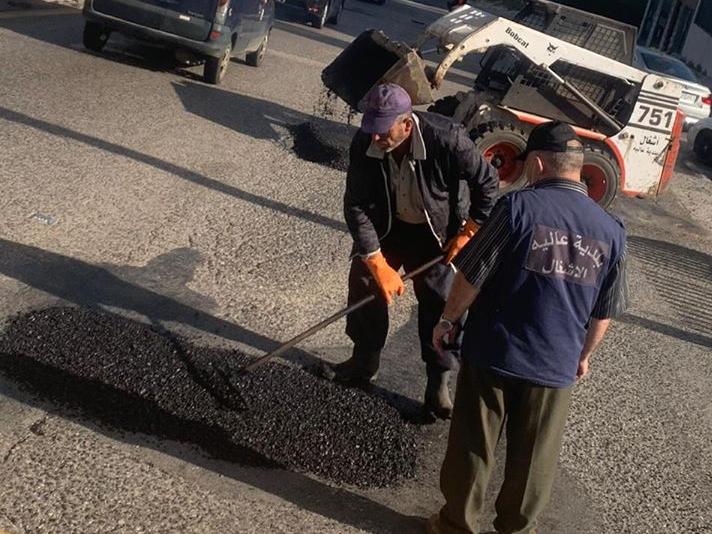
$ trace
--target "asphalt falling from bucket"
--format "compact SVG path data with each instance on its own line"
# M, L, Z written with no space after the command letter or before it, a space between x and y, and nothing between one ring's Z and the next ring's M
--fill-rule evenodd
M111 314L86 309L65 307L33 312L11 319L0 341L0 371L56 402L80 409L83 414L122 430L137 431L198 444L213 456L246 464L279 467L311 473L333 481L360 486L389 486L414 475L417 455L415 429L404 422L394 408L364 392L327 382L296 368L278 363L269 363L232 381L225 380L251 359L238 351L198 346L144 324ZM248 408L241 411L228 408L232 395L239 395Z

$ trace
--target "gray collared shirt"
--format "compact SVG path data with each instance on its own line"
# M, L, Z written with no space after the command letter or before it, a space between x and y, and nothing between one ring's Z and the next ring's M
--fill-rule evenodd
M413 115L414 126L412 131L410 152L404 156L399 166L391 153L386 153L377 146L373 141L365 154L369 157L382 160L386 159L389 166L390 186L394 194L396 217L401 221L412 224L422 224L427 221L423 204L423 198L417 181L416 162L426 160L426 150L417 116Z

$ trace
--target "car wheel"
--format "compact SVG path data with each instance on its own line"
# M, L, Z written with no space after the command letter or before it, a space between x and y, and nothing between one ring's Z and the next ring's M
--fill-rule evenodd
M270 31L268 31L265 35L259 47L256 51L252 52L246 54L246 61L248 65L255 67L261 66L264 60L268 46Z
M110 34L110 31L102 25L91 21L86 21L83 33L83 44L88 49L97 52L101 51L107 42Z
M221 57L217 58L213 57L207 57L204 68L204 81L211 84L220 84L224 78L231 59L232 51L232 46L230 43L224 51Z
M339 20L340 17L344 8L345 2L345 0L343 0L339 2L337 10L335 14L331 16L328 20L329 23L334 25L338 24Z
M697 158L702 162L708 164L712 164L712 130L703 130L696 136L693 148L693 150Z
M581 173L581 181L586 184L588 191L588 195L604 209L608 207L614 199L619 189L620 177L621 173L617 163L611 154L601 149L589 147L585 147L584 154L584 161Z
M324 5L321 12L313 16L312 20L312 24L315 28L319 29L323 28L326 22L330 6L330 1L327 0Z
M385 5L386 1L387 0L374 0L374 3L378 5Z

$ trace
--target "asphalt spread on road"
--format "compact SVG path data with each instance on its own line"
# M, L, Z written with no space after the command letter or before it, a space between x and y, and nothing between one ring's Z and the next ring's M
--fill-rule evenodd
M251 358L236 350L199 346L156 327L97 310L71 307L56 307L20 315L10 320L0 340L0 371L52 401L80 410L82 414L121 430L140 432L197 444L215 457L250 465L285 468L317 475L333 481L358 486L389 486L414 475L417 457L416 428L405 422L394 407L359 390L324 381L300 369L281 363L268 363L248 374L238 372Z

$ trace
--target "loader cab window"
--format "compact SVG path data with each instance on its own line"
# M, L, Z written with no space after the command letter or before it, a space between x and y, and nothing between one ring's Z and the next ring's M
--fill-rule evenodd
M510 48L501 46L491 48L487 51L480 62L481 70L475 82L475 88L482 91L486 91L503 95L509 90L517 77L521 68L521 62L525 59L514 50Z
M547 72L533 63L528 63L520 71L511 88L501 100L501 105L524 111L552 119L572 123L587 129L598 131L611 135L615 133L589 106ZM636 87L610 73L591 70L559 59L550 67L556 74L571 84L590 101L623 124L627 123L634 107Z

